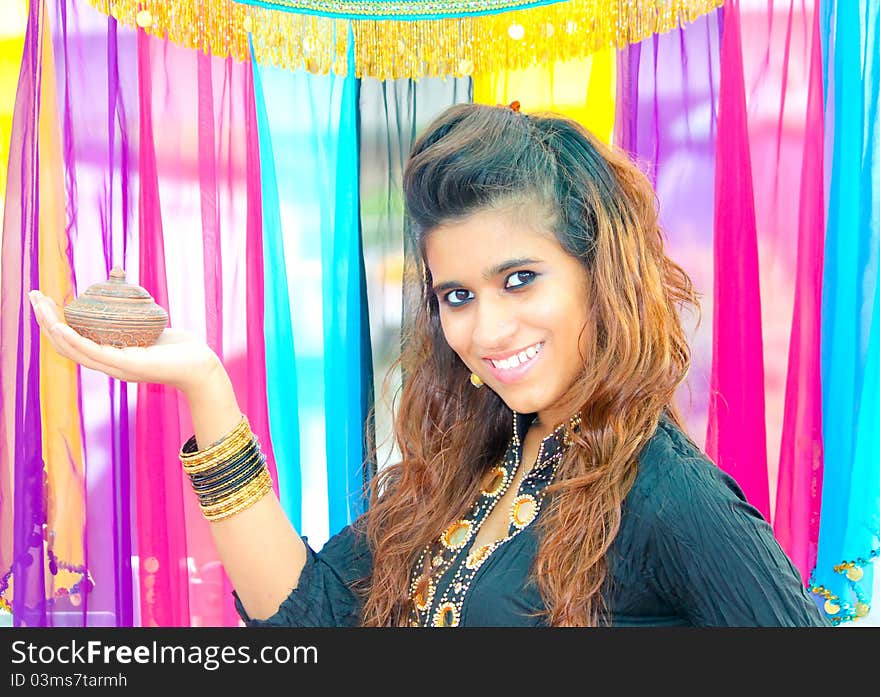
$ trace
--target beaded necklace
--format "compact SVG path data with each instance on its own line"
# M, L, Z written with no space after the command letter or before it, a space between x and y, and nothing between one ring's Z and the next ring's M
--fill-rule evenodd
M545 460L545 454L548 444L558 445L562 425L541 441L535 466L522 479L510 509L508 532L505 537L468 552L463 561L461 556L469 542L474 539L483 523L510 487L521 465L521 444L517 423L517 413L513 411L513 435L505 457L486 474L480 494L467 515L446 528L437 541L424 549L415 564L409 588L412 608L409 620L410 626L453 627L459 624L465 598L476 574L496 550L512 539L536 519L544 498L544 489L553 479L564 452L564 447L552 447ZM437 598L437 584L457 560L458 566L452 579ZM581 422L576 416L568 422L573 429ZM425 564L428 558L432 559L430 565ZM563 437L565 447L570 443Z

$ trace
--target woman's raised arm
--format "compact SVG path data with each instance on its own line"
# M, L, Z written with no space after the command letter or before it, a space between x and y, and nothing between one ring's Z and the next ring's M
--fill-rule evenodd
M242 417L231 382L219 358L205 343L188 333L166 328L154 346L119 348L98 344L78 334L61 320L58 307L52 299L34 290L29 295L36 317L44 335L59 354L87 367L127 382L166 384L179 390L188 402L198 447L218 441L235 429ZM259 619L271 616L296 585L306 560L305 545L286 516L275 493L270 490L255 503L234 515L210 523L213 538L221 561L246 611L252 618Z

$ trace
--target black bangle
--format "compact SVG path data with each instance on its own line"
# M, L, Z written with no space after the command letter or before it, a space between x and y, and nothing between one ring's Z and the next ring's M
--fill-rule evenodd
M261 461L263 458L262 453L257 452L253 458L249 460L246 466L216 482L212 482L209 486L204 486L199 488L193 487L200 499L207 497L212 497L230 488L234 488L233 485L254 475L263 465Z
M212 506L225 500L260 477L265 468L265 456L261 454L256 464L252 471L248 476L244 476L222 490L201 494L198 497L200 506L204 508Z
M219 462L216 466L201 472L188 474L189 477L194 487L209 483L229 473L250 457L254 452L259 451L259 444L254 437L244 447L236 453L229 460Z

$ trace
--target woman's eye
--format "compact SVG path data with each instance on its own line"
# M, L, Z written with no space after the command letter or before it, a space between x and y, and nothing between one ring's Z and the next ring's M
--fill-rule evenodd
M536 276L536 273L531 271L518 271L508 276L505 288L515 288L526 285L532 282Z
M445 300L448 305L454 307L462 305L472 298L473 298L473 294L471 292L464 289L458 289L451 291L445 296Z

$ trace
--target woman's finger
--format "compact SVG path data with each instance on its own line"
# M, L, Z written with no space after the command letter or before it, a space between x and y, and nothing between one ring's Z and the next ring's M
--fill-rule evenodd
M100 344L86 337L81 335L60 319L57 306L54 301L46 296L42 296L39 302L40 306L44 309L49 329L53 332L56 325L63 327L62 331L68 345L77 351L79 355L87 357L91 361L116 368L126 373L135 372L142 369L141 356L143 351L143 347L132 347L120 348L110 345ZM190 336L186 333L177 330L165 329L158 344L176 343L186 340Z
M105 365L118 367L124 371L126 367L124 363L126 359L123 351L115 347L107 345L100 345L76 332L61 320L57 311L57 306L52 299L44 296L37 302L44 315L50 332L60 331L68 346L76 350L79 355L86 357L90 360Z
M126 373L115 366L107 364L86 355L76 349L69 341L70 336L80 336L66 325L57 323L48 334L52 335L50 340L60 354L71 359L85 367L99 371L120 380L130 380Z
M49 297L35 293L30 295L35 315L44 335L58 354L86 367L103 372L118 379L125 379L124 371L97 356L81 350L82 344L76 339L81 339L85 342L93 343L78 334L66 325L59 321L53 303Z
M105 372L114 371L114 377L125 375L133 371L135 367L130 365L131 361L124 351L115 347L100 345L87 338L82 336L66 324L60 322L51 327L51 332L58 342L64 346L70 357L88 367L101 366L96 368Z

